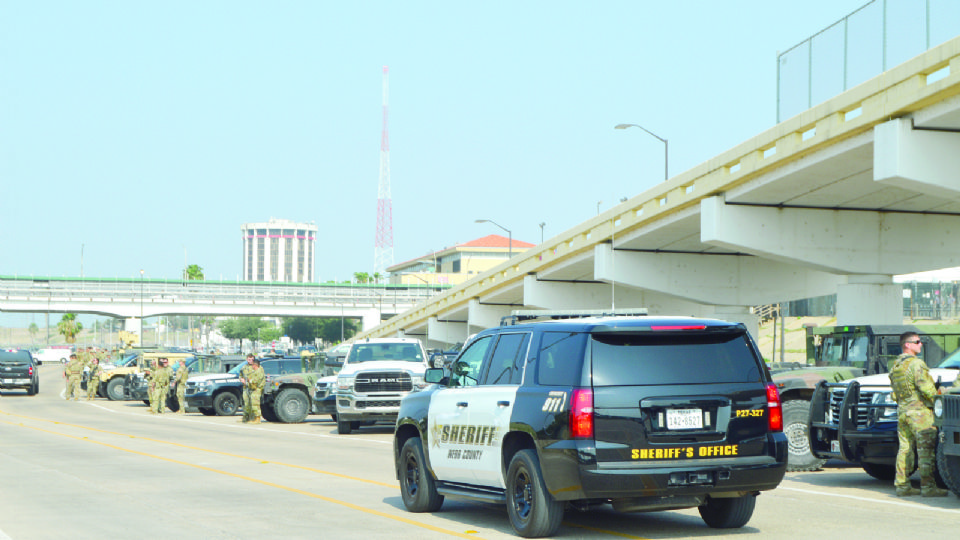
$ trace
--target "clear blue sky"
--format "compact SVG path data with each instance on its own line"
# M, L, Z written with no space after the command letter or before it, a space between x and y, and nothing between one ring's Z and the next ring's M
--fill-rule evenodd
M185 262L202 266L208 279L236 279L241 272L240 224L279 218L318 224L318 280L347 279L356 271L373 272L381 123L382 65L390 67L390 118L394 259L397 263L501 230L474 220L488 218L512 230L515 239L539 244L542 221L548 238L580 223L624 198L636 195L663 181L663 144L640 130L613 130L617 123L638 123L669 141L671 177L775 125L776 55L861 6L865 0L617 1L598 2L530 1L389 2L296 0L282 1L0 1L0 275L79 276L96 277L178 277Z

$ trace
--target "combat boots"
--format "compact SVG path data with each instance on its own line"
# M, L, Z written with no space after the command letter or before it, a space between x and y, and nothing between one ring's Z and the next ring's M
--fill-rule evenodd
M921 490L921 497L943 497L947 495L948 491L940 488L934 485L929 486L923 486Z
M921 490L919 490L909 485L904 486L900 486L896 487L896 495L899 497L903 497L919 495L921 494Z

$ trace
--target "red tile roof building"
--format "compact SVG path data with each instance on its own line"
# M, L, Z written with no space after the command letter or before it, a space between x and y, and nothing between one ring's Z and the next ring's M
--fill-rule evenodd
M455 285L466 281L483 272L508 260L511 249L514 256L535 246L533 244L514 239L511 244L509 238L493 234L403 262L387 268L389 275L389 283L402 284L446 284Z

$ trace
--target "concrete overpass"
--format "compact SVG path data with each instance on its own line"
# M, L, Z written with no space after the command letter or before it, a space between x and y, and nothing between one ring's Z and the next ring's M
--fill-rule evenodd
M892 275L960 266L960 38L955 38L784 122L687 171L406 312L360 335L366 337L403 335L419 337L433 346L459 342L478 330L499 324L500 317L515 309L647 308L650 314L709 316L744 322L756 333L757 319L750 306L838 293L838 324L894 324L902 320L902 286L893 283Z
M252 282L115 279L0 276L0 312L54 312L104 315L125 319L125 330L140 333L142 319L147 317L189 315L298 317L344 317L361 319L363 329L371 329L383 320L408 309L443 290L447 286L413 285L332 285L305 283L264 283Z

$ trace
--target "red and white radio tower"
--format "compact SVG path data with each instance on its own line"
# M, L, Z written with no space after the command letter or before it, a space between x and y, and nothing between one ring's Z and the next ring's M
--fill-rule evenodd
M388 82L389 70L388 66L383 66L383 75L382 134L380 152L380 167L377 212L377 224L375 244L375 258L374 271L383 277L387 268L393 265L392 203L390 181L388 118Z

